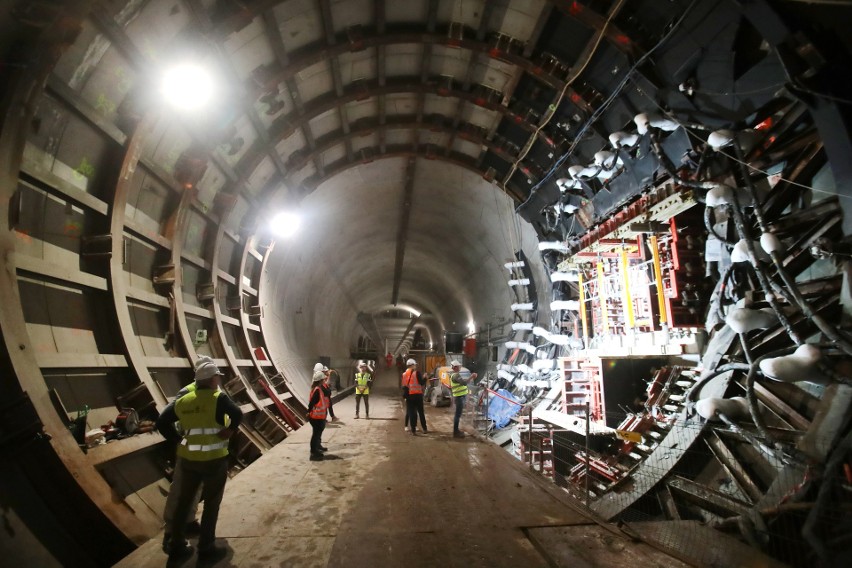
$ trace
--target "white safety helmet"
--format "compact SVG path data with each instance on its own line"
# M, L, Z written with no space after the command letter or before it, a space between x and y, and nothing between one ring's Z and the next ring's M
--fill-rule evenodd
M212 360L207 360L197 363L195 371L195 381L206 381L217 375L223 375Z
M324 373L320 370L313 373L312 380L314 383L322 381L326 378Z
M453 367L460 367L461 365L461 363L456 360L452 360L450 363L450 366Z
M313 368L313 372L322 372L324 368L323 364L321 363L316 363Z
M195 363L194 368L197 369L206 363L214 364L215 366L215 361L209 356L205 355L201 355Z
M406 361L406 365L409 366L415 365L417 364L415 360L410 358Z
M321 371L325 373L329 372L329 368L327 366L323 366L321 370Z

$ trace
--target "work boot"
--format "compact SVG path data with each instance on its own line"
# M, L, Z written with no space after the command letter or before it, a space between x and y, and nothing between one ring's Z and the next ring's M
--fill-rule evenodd
M169 562L177 562L189 558L193 553L193 547L188 542L184 541L181 545L176 545L172 543L168 551Z
M328 448L323 446L320 446L319 450L321 451L319 452L324 452L328 451Z
M325 458L324 457L322 453L311 453L310 456L310 461L321 461Z
M215 564L226 557L228 553L227 549L223 547L212 546L204 549L199 549L198 554L198 562L202 564L209 565Z
M187 523L185 527L185 535L190 537L199 535L201 531L201 527L199 521L195 520Z
M466 435L462 432L460 431L456 431L453 433L453 437L458 438L464 438L465 436Z
M355 419L359 419L359 414L356 414L355 417Z

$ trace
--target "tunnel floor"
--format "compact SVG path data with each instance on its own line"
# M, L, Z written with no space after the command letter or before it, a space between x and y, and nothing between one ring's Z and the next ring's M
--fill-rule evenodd
M452 409L426 406L429 434L413 436L404 431L396 370L379 370L371 398L370 420L354 420L355 397L348 397L333 405L339 421L329 424L322 438L330 459L320 462L308 461L311 428L303 427L228 482L219 517L217 545L228 548L228 556L214 566L269 567L500 566L547 567L619 566L678 567L685 564L643 543L634 542L593 522L568 504L560 489L541 479L497 446L470 436L463 439L452 438ZM166 566L167 557L160 549L161 534L118 563L121 568ZM175 566L201 566L194 556Z

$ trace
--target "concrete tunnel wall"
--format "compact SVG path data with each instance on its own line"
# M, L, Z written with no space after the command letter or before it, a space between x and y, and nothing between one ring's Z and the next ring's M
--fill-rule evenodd
M116 419L117 407L136 407L142 419L151 419L192 376L191 366L199 355L211 355L228 374L225 388L243 408L247 418L235 444L235 461L243 468L297 427L307 388L307 371L319 355L331 356L334 365L347 366L350 350L364 334L357 316L380 312L392 303L397 234L405 182L412 179L410 211L398 302L425 312L422 321L437 345L444 330L465 332L471 318L480 326L510 320L513 297L503 265L520 249L533 261L541 286L546 287L531 228L514 220L512 200L478 175L439 156L384 159L341 171L304 196L297 177L284 192L271 159L252 144L250 120L235 120L237 132L249 141L231 153L204 129L203 123L149 104L153 63L180 48L190 15L167 2L133 3L94 13L90 2L76 1L54 11L23 13L24 26L3 12L4 45L28 55L27 65L7 67L0 135L0 215L7 228L0 237L5 262L0 281L0 319L4 342L2 397L10 406L4 415L16 437L6 440L15 459L3 476L2 504L27 515L8 517L20 539L3 532L2 546L23 553L20 562L33 558L29 548L58 559L95 558L103 564L120 557L158 532L168 487L166 455L159 434L144 434L83 452L68 430L68 420L87 407L89 429ZM271 247L264 224L274 207L289 200L300 202L306 225L297 239ZM94 534L107 535L110 545L83 551L74 543L95 542ZM51 475L32 475L49 462ZM61 523L71 510L80 523ZM266 348L276 365L258 354Z
M299 234L277 241L264 267L261 286L262 326L272 360L292 383L297 397L306 393L312 365L318 355L330 356L334 365L345 365L365 330L357 322L358 313L376 314L391 303L397 231L401 222L399 188L403 183L406 167L405 159L389 159L358 167L323 184L302 202L300 209L304 222ZM540 290L549 289L532 227L514 217L513 203L501 190L472 173L454 166L441 166L426 160L417 160L412 194L399 303L422 311L421 320L439 347L444 331L467 333L467 322L474 321L478 328L512 320L511 303L516 302L505 265L518 249L525 252ZM548 302L543 302L546 315Z

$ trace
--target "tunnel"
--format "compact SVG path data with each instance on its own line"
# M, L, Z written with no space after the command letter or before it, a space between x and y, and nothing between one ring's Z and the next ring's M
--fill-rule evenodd
M231 483L260 469L276 451L303 440L314 364L335 370L335 403L348 406L360 361L394 388L408 358L434 377L426 397L429 416L438 416L452 397L439 375L454 358L476 375L466 413L470 437L512 457L498 468L521 468L606 530L615 529L692 565L734 565L731 556L703 557L693 543L718 540L766 565L841 565L852 556L850 541L852 330L852 163L849 4L830 0L9 0L0 8L0 205L2 369L0 427L0 549L12 566L112 566L160 536L175 452L153 426L161 411L192 378L199 357L209 356L225 374L221 387L245 416L229 447ZM535 546L544 559L562 544L550 537Z

